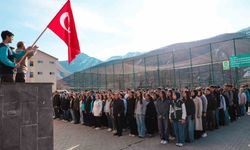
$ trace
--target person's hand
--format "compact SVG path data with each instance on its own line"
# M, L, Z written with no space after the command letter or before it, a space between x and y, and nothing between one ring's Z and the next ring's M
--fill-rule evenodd
M34 47L30 46L26 48L26 51L32 50L32 48Z
M19 65L21 64L17 63L15 68L19 68L21 66Z
M185 124L186 120L184 119L179 120L181 121L181 124Z
M37 45L34 45L32 49L35 50L39 48Z

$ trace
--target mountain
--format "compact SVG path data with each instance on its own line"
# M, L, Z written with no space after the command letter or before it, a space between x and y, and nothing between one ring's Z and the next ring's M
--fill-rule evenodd
M58 80L70 75L71 74L73 74L67 70L58 62L56 64L57 73L56 74L57 81Z
M72 73L88 68L96 65L102 62L102 61L93 57L91 57L83 53L79 54L69 65L68 62L69 61L59 61L59 64L66 70L71 73Z
M126 55L122 56L113 56L106 60L107 63L109 61L122 59L133 57L143 54L144 53L138 52L128 52Z

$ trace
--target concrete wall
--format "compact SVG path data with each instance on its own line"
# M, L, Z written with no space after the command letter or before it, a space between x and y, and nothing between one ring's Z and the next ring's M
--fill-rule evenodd
M51 95L52 88L51 90L52 85L44 83L32 83L28 84L20 83L14 84L0 84L0 150L53 150L53 121L52 117L53 113Z

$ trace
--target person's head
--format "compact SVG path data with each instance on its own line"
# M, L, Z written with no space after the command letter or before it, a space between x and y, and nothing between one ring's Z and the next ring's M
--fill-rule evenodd
M116 92L114 94L114 99L117 100L119 99L119 94L120 93Z
M17 49L25 50L25 46L23 41L19 41L17 44Z
M198 91L196 90L192 90L191 95L194 99L198 94Z
M153 99L156 100L160 97L159 96L156 92L153 92L152 95Z
M176 100L180 99L180 93L178 92L173 92L172 96L172 100Z
M167 91L167 95L170 99L171 98L173 94L173 90L172 89L168 89Z
M2 31L1 35L2 39L3 42L8 43L12 43L13 38L14 34L7 30L6 31Z
M191 95L189 90L185 90L182 92L182 96L185 97L183 98L187 100L190 99L190 95Z
M148 92L145 97L147 101L148 99L150 101L154 99L152 97Z
M96 99L101 99L100 94L98 92L96 95Z
M124 98L124 94L121 92L119 92L119 98L122 99Z
M161 90L163 91L160 91L160 96L161 100L165 100L166 99L166 95L165 91Z
M142 99L143 97L143 96L141 91L137 91L136 96L137 99Z
M203 94L202 89L198 89L198 95L200 98Z
M243 93L244 92L244 88L241 87L239 90L239 93Z
M209 88L206 88L205 91L206 96L207 95L211 94L211 92Z

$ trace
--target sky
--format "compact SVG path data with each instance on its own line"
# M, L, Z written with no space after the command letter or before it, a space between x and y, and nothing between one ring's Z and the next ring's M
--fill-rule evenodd
M71 0L71 4L80 44L81 52L104 61L112 56L120 55L124 55L129 52L147 52L167 45L181 42L185 42L203 39L218 35L218 34L235 32L250 26L250 0ZM49 23L67 0L0 0L1 11L0 20L0 31L9 30L15 34L13 43L10 45L15 47L18 41L24 41L26 45L31 45ZM56 57L60 60L67 60L67 45L48 28L37 43L40 49L45 52Z

